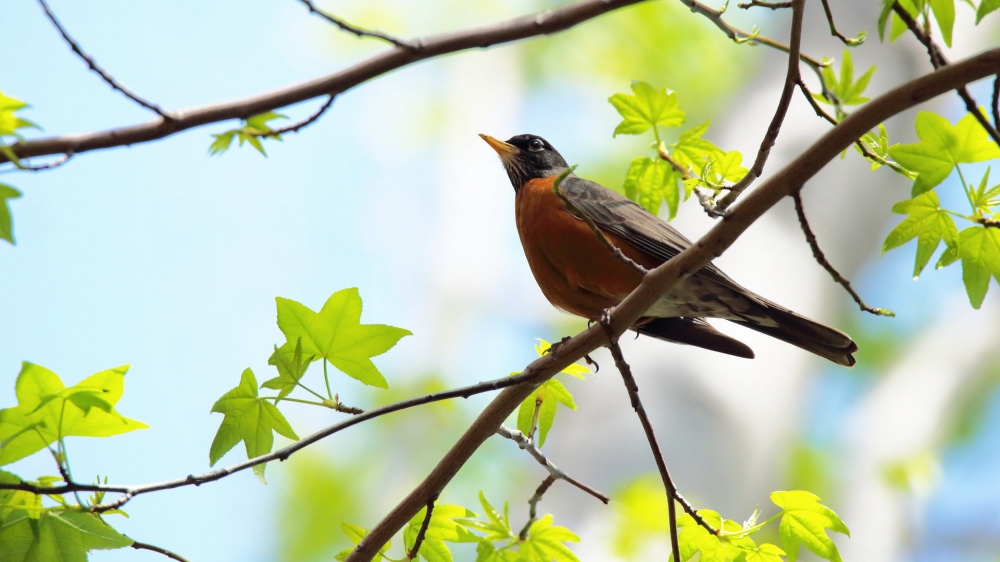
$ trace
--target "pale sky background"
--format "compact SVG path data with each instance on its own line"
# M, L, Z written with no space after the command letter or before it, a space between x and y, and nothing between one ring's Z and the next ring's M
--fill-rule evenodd
M109 439L74 439L68 443L75 474L83 480L97 474L125 483L150 482L208 470L208 447L222 418L208 409L251 366L261 381L273 375L265 360L282 337L275 324L274 296L293 298L315 309L335 290L359 286L365 305L362 322L392 324L415 332L376 362L391 384L436 373L451 387L502 376L530 362L535 337L559 338L581 327L547 305L530 276L514 230L511 187L493 152L475 136L536 132L552 142L583 176L621 182L630 157L640 155L646 140L610 138L618 117L605 99L638 78L662 87L684 82L682 76L605 74L592 80L537 80L518 46L463 53L400 70L341 95L321 121L279 143L267 141L268 159L247 147L209 158L211 137L236 123L209 125L154 143L84 154L52 173L0 175L26 195L12 204L18 246L1 245L0 406L14 405L13 383L23 359L51 368L69 385L99 370L131 363L119 412L149 424L151 429ZM885 170L872 174L853 153L829 166L805 191L805 203L829 258L851 276L869 304L896 309L896 320L865 318L812 260L787 202L770 213L716 263L746 286L814 318L838 325L908 334L907 359L877 372L838 369L779 342L727 326L756 349L759 359L749 362L643 339L624 343L678 482L687 496L738 521L786 482L788 444L803 441L833 451L838 482L834 506L854 532L836 540L849 560L991 560L1000 548L1000 403L994 390L985 429L969 446L943 450L940 475L922 495L891 491L879 476L885 463L934 447L954 393L996 343L1000 289L994 283L981 311L969 310L957 266L911 280L912 246L877 258L884 236L897 221L888 208L910 192L907 183ZM294 1L148 2L53 0L52 7L73 36L122 82L166 108L184 108L252 95L329 73L384 46L336 33ZM286 466L270 465L265 487L249 471L211 484L143 496L127 504L130 519L114 519L117 529L195 560L278 560L276 510L288 481ZM0 90L33 106L23 114L52 134L97 130L149 120L152 115L107 87L70 52L33 1L0 0L7 56L0 57ZM562 468L610 493L654 467L607 355L597 380L571 385L581 410L558 417L547 451ZM704 109L691 91L679 89L681 104L713 118L713 141L750 156L771 117L784 67L780 54L727 45L723 51L757 75L719 88L744 88ZM547 4L528 0L420 7L398 0L364 8L345 1L323 4L340 15L408 35L456 29L537 11ZM870 44L854 54L856 69L879 63L873 93L927 66L915 44L881 46L874 36L874 3L855 2L838 21L847 29L869 29ZM558 484L541 506L585 539L573 548L586 560L607 560L609 508ZM508 496L519 519L541 473L529 458L498 443L482 486ZM798 98L767 169L770 174L826 128ZM401 459L406 477L376 489L359 523L370 527L434 461ZM360 431L336 436L320 452L334 460L347 457L373 435ZM330 413L293 410L289 417L301 436L334 422ZM694 204L683 205L677 226L693 238L713 225ZM377 393L341 376L336 383L343 399L366 407ZM55 473L51 460L40 455L7 468L25 477ZM782 23L766 11L744 14L731 10L740 26L762 21L776 37ZM988 35L956 31L956 56L982 49ZM126 550L95 553L93 560L153 560L157 555ZM889 122L894 139L912 142L912 112ZM838 57L842 48L824 36L806 38L811 51ZM446 499L476 507L475 488L463 483ZM446 448L455 431L419 436ZM954 121L962 109L951 100L935 107ZM286 110L294 119L312 112L316 101ZM538 39L535 43L584 40L581 34ZM482 396L460 406L473 413L486 403ZM242 460L242 444L220 462ZM972 23L960 7L960 31ZM516 475L505 479L501 461Z

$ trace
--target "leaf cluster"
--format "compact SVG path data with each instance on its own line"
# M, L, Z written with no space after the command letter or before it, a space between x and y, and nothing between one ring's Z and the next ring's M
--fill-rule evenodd
M234 139L238 139L239 144L242 148L244 143L248 143L266 157L267 155L260 138L267 138L282 141L280 134L275 134L268 122L277 119L288 119L285 115L270 111L243 119L241 127L228 130L220 134L212 134L214 139L209 148L210 155L220 155L228 151Z
M536 428L538 433L537 443L539 447L543 445L554 421L559 403L573 410L577 409L576 405L571 394L564 384L553 377L541 385L520 404L517 416L517 429L526 436L533 437ZM591 373L590 369L578 364L572 364L560 372L581 379L585 379L587 374ZM548 352L551 346L547 341L539 338L539 344L534 347L540 357Z
M5 156L18 168L22 168L23 164L10 147L10 145L24 138L19 131L26 128L39 128L36 124L18 115L17 112L30 106L22 101L6 95L0 90L0 152ZM21 192L12 186L0 182L0 238L14 245L12 218L9 206L9 200L21 197Z

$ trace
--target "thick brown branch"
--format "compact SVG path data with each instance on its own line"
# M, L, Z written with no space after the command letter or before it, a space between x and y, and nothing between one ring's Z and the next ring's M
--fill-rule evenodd
M216 122L245 118L326 95L335 96L376 77L417 62L472 48L482 48L527 38L559 32L596 17L644 0L580 0L564 7L469 30L439 35L425 39L421 49L394 48L333 74L283 89L242 100L178 111L171 120L160 120L93 133L68 135L19 142L10 147L19 158L51 154L75 153L136 144L160 139L184 130ZM0 153L0 164L9 159Z
M38 0L45 14L72 50L76 54L87 63L88 67L102 78L110 86L141 106L153 111L165 120L170 120L174 118L157 105L143 98L118 81L109 73L98 64L94 58L85 52L82 48L68 33L55 16L45 0ZM58 152L69 153L73 150L57 151ZM23 157L16 149L15 153Z
M187 559L179 555L161 547L156 546L145 543L134 541L130 548L138 550L146 550L158 553L178 562L189 562Z
M799 222L808 243L817 262L829 273L833 280L842 286L859 306L861 310L878 316L885 316L894 317L895 313L890 310L882 308L875 308L868 306L851 286L850 282L839 273L826 258L819 246L817 239L810 226L804 211L800 193L796 192L792 194Z
M397 47L409 49L419 49L420 45L419 41L411 43L382 32L373 30L365 30L347 23L343 20L316 8L311 0L298 0L308 7L310 12L322 18L336 26L342 30L353 34L359 37L370 37L377 38L392 44Z
M991 107L993 119L993 124L995 128L1000 128L1000 74L997 74L994 80Z
M1000 48L996 48L901 85L865 105L830 130L780 171L760 185L697 242L643 277L639 285L611 314L611 330L619 336L632 325L664 294L680 280L692 274L720 255L755 221L783 198L801 189L808 180L858 138L888 118L961 85L995 74L1000 62ZM603 327L595 325L563 343L555 352L546 354L529 365L522 375L531 378L524 384L505 389L489 404L422 482L377 524L347 559L351 562L365 562L424 506L428 498L440 493L483 442L491 436L503 422L538 385L608 341Z
M804 9L804 0L792 0L792 17L789 48L789 58L785 81L776 111L761 143L753 165L744 177L732 187L730 191L717 202L715 212L722 214L731 206L747 187L763 174L763 168L779 133L796 87L800 80L799 65L798 57L801 43L803 15Z
M893 6L893 10L907 26L910 31L927 48L931 64L936 69L948 65L949 62L938 45L933 41L928 33L924 31L907 11L896 1ZM998 125L989 122L966 87L962 85L955 90L963 101L967 110L983 127L996 143L1000 145L1000 132L997 128Z

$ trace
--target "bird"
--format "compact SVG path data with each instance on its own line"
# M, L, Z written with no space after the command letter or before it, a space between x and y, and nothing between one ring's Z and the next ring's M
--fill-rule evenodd
M519 134L505 141L480 133L499 156L514 189L516 226L529 267L543 295L557 308L592 321L600 319L605 311L617 305L640 284L644 272L613 252L584 219L588 218L600 233L626 257L650 271L691 246L692 242L663 220L631 200L610 189L567 172L569 166L561 154L544 138L529 134ZM711 263L669 289L631 328L636 332L659 339L749 359L755 358L753 350L742 342L715 329L705 318L723 319L780 340L846 367L854 366L857 345L846 333L798 314L744 288ZM553 190L554 181L562 174L559 196Z

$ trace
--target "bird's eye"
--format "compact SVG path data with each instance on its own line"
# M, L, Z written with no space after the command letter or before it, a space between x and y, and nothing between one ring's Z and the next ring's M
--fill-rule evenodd
M544 145L542 141L538 139L534 139L529 142L528 149L533 152L538 152L544 150Z

